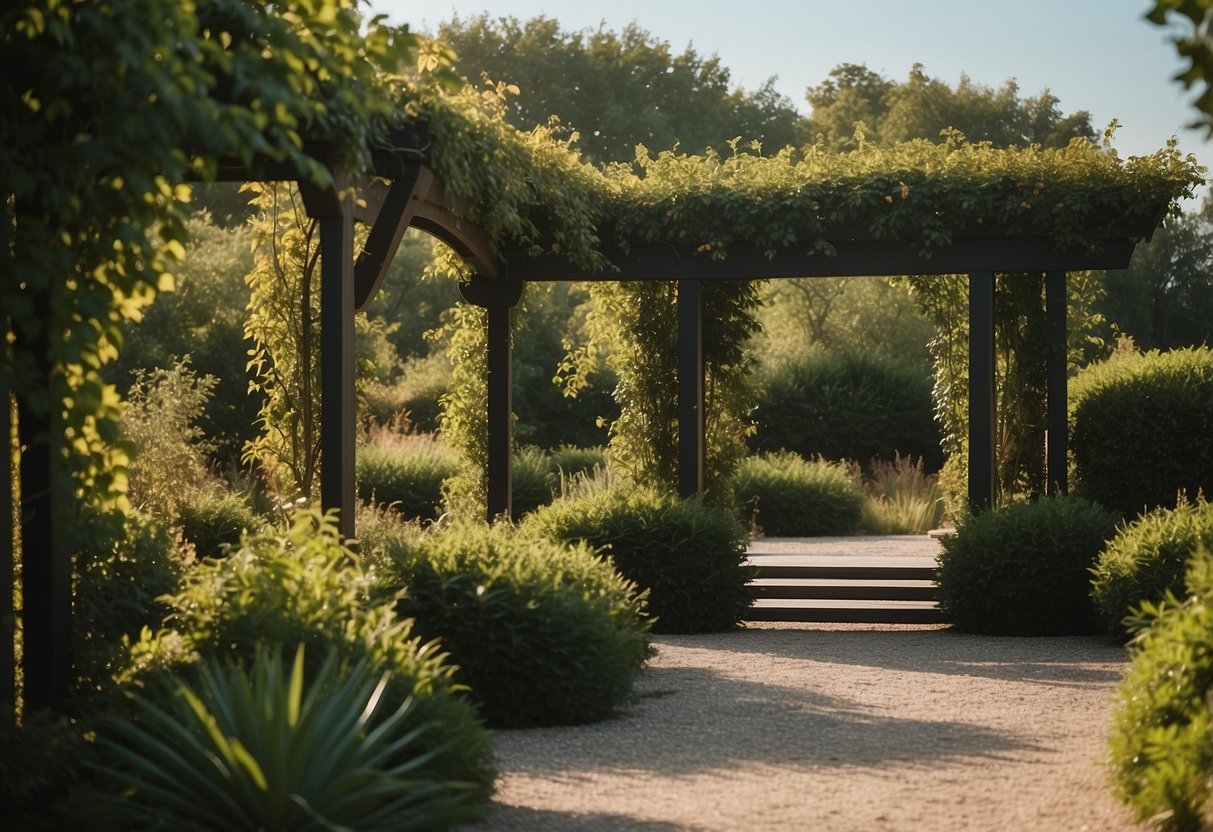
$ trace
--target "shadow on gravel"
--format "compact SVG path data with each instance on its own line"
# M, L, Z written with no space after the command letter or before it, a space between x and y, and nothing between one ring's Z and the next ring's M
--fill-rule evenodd
M949 719L947 713L929 721L876 713L847 700L798 688L731 678L699 666L646 669L632 711L612 720L587 726L499 732L496 745L503 770L526 775L572 777L597 771L634 771L643 776L657 773L670 780L730 769L742 764L768 762L784 768L815 768L932 766L949 759L1000 759L1017 752L1040 749L1008 733Z
M806 624L804 629L768 628L754 623L743 631L711 636L713 648L790 659L836 663L875 668L967 676L1058 686L1089 686L1114 684L1119 680L1128 657L1123 647L1092 637L997 637L962 634L948 629L933 628L818 630ZM701 636L665 636L661 639L682 647L694 648Z
M598 813L576 815L569 813L538 810L529 808L490 804L486 824L495 830L518 830L522 832L534 832L538 830L555 830L571 832L671 832L687 832L693 828L665 822L634 818L626 815L613 815ZM474 832L480 825L469 825L458 828Z

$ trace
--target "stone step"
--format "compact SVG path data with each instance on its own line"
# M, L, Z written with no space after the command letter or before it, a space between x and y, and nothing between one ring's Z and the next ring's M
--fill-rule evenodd
M931 579L897 579L862 580L831 578L799 579L781 578L759 578L751 582L759 599L829 599L934 601L937 597L937 587Z
M758 599L745 618L747 621L758 622L862 623L912 624L933 624L946 623L943 613L934 603L919 601L893 601L809 599Z
M758 568L757 579L796 579L809 580L826 579L849 580L913 580L934 581L937 567L935 558L912 556L865 556L827 555L799 556L795 555L751 553L748 562Z

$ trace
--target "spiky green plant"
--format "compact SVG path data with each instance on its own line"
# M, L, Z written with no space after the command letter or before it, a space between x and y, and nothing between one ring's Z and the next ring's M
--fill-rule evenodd
M378 674L363 661L349 667L331 652L309 683L305 683L304 646L299 645L289 671L278 649L259 649L249 669L213 660L201 664L196 687L178 679L172 688L149 691L139 697L139 720L110 722L100 742L118 764L113 773L126 788L123 803L134 828L151 828L161 824L206 830L290 830L294 832L346 829L406 832L447 826L448 784L440 784L424 776L428 755L410 755L407 750L430 725L410 726L405 718L409 701L387 714L381 708L391 673Z

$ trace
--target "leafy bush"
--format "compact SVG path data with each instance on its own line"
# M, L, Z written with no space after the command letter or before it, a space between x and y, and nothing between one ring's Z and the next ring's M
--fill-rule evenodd
M1132 610L1144 601L1160 602L1167 592L1182 595L1185 569L1188 557L1200 546L1213 548L1213 506L1203 501L1195 504L1183 503L1173 509L1158 509L1140 517L1124 528L1110 541L1100 556L1094 570L1092 597L1102 628L1113 638L1128 637L1125 620Z
M937 527L943 519L945 499L938 475L924 473L921 460L913 461L910 457L897 455L892 463L874 459L864 485L867 496L863 510L862 528L868 533L885 535L896 534L924 534Z
M553 473L548 457L542 450L534 447L524 447L514 454L512 461L512 502L514 518L520 518L551 502L559 482L558 476Z
M72 720L46 709L24 713L21 725L14 725L8 720L0 720L0 818L4 829L26 832L95 832L99 830L120 829L111 815L98 805L98 796L88 781L95 758L95 744L86 741Z
M185 539L193 544L198 557L208 557L221 554L223 545L235 546L239 544L242 534L247 531L255 531L264 523L244 496L217 484L213 484L200 490L178 506L178 521Z
M936 471L942 463L941 434L935 419L930 374L917 367L875 353L819 351L775 367L760 385L759 401L753 417L759 428L749 444L757 451L792 451L806 458L820 456L832 460L893 459L896 453L922 458L927 471Z
M851 534L857 531L865 499L857 472L843 464L821 460L806 460L794 453L781 452L750 457L741 463L732 480L737 502L744 516L753 518L753 523L769 536L817 536Z
M372 432L369 440L358 449L356 464L357 489L360 498L391 506L405 516L431 520L437 519L444 511L443 483L459 471L461 463L458 453L435 437L427 434L402 435L385 429Z
M1160 605L1146 601L1135 625L1142 630L1131 645L1132 661L1119 690L1119 702L1110 743L1114 784L1120 797L1131 806L1142 820L1154 819L1166 830L1199 830L1213 827L1213 807L1210 803L1210 788L1213 783L1213 745L1209 739L1213 730L1208 693L1213 685L1213 557L1203 548L1190 558L1186 578L1189 596L1183 603L1170 596Z
M129 469L129 498L132 503L166 525L175 521L179 506L190 498L207 478L207 453L209 446L198 423L205 405L214 391L216 378L194 374L187 357L168 369L136 370L121 421L123 436L134 445L135 454Z
M516 520L551 502L559 493L563 483L572 477L592 472L595 467L601 468L605 466L605 451L601 448L580 448L565 446L549 453L534 447L523 448L513 457L513 515Z
M181 548L172 534L150 517L137 511L101 515L89 510L82 525L87 530L75 560L74 614L72 631L77 690L85 696L107 692L112 688L112 677L126 662L123 639L137 639L144 628L159 626L170 608L161 597L176 590L186 564Z
M1179 492L1194 500L1200 492L1213 493L1213 349L1201 347L1168 352L1118 353L1106 362L1089 366L1077 375L1071 386L1071 448L1075 465L1076 487L1086 496L1131 517L1158 506L1175 507Z
M419 738L418 753L433 753L426 774L438 780L476 784L473 792L457 789L450 797L461 804L466 818L477 814L470 800L488 795L493 776L488 738L469 701L458 695L451 679L453 669L444 663L435 643L424 643L396 613L397 598L380 589L373 571L364 567L342 543L333 517L300 510L288 528L265 531L247 538L225 558L201 562L188 573L179 592L169 598L171 629L145 634L132 648L133 667L126 679L139 684L164 673L189 676L199 661L217 657L245 664L252 661L258 646L275 645L290 652L303 643L311 656L337 655L351 665L366 660L376 672L391 670L392 676L386 695L393 707L411 696L415 703L407 720L416 726L438 721L444 728Z
M248 669L211 659L198 665L196 686L177 679L170 693L138 697L139 721L117 720L110 723L101 743L118 764L112 775L130 791L120 799L132 828L161 828L164 824L203 829L331 830L336 828L404 832L450 826L448 787L428 777L425 756L412 749L427 732L441 732L443 725L408 720L409 703L386 705L381 696L391 672L376 673L365 660L349 667L331 652L307 683L304 679L304 647L299 645L292 668L286 669L280 649L257 649Z
M648 608L655 617L654 632L675 633L719 632L735 628L752 604L753 596L748 584L755 571L746 565L747 536L744 529L732 517L695 499L684 500L646 488L585 488L582 495L564 499L537 510L523 525L543 537L568 543L583 542L605 553L623 576L649 591Z
M1095 626L1090 595L1090 569L1104 544L1114 533L1118 517L1095 504L1074 497L1058 497L1017 504L971 516L957 528L955 535L944 538L938 573L940 607L958 629L984 634L1034 636L1090 633Z
M396 582L407 589L400 602L400 614L415 619L414 628L426 638L439 638L459 668L456 678L469 686L487 721L493 726L514 727L583 723L606 717L627 701L634 676L647 658L648 633L643 594L584 546L569 546L521 535L509 527L458 526L393 539L387 551Z

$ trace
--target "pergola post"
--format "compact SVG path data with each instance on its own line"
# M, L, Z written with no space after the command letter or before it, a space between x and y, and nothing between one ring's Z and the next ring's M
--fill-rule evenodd
M969 276L969 358L968 491L970 508L975 512L991 508L994 504L995 440L995 383L994 318L995 276L993 272L972 272Z
M73 523L67 514L71 503L70 492L65 486L62 454L63 428L52 395L42 396L45 413L31 405L31 395L18 399L18 438L20 445L20 516L22 556L23 695L25 710L30 711L61 705L71 685L71 557L66 537ZM49 355L49 328L52 322L50 293L54 287L39 290L34 299L34 311L46 325L33 344L17 342L18 349L37 356L37 375L49 395L53 383ZM6 584L2 590L8 593L12 584Z
M694 279L678 280L678 344L679 494L685 498L702 492L704 485L705 426L704 375L702 332L702 282Z
M486 507L487 519L491 522L499 517L512 520L512 364L510 326L510 305L498 302L487 306L487 439L488 461Z
M523 287L522 281L508 281L502 278L475 278L458 286L465 301L487 309L487 474L486 517L489 523L502 517L512 520L512 371L510 310L520 299Z
M336 187L320 189L300 184L308 214L319 221L321 270L321 460L320 487L322 508L326 511L337 509L339 513L339 529L343 539L355 539L355 470L356 436L355 359L354 343L355 320L353 206L351 200L341 198Z
M1046 482L1046 492L1049 496L1064 493L1068 490L1068 383L1066 272L1062 271L1048 271L1045 276L1046 317L1048 338L1047 371Z

